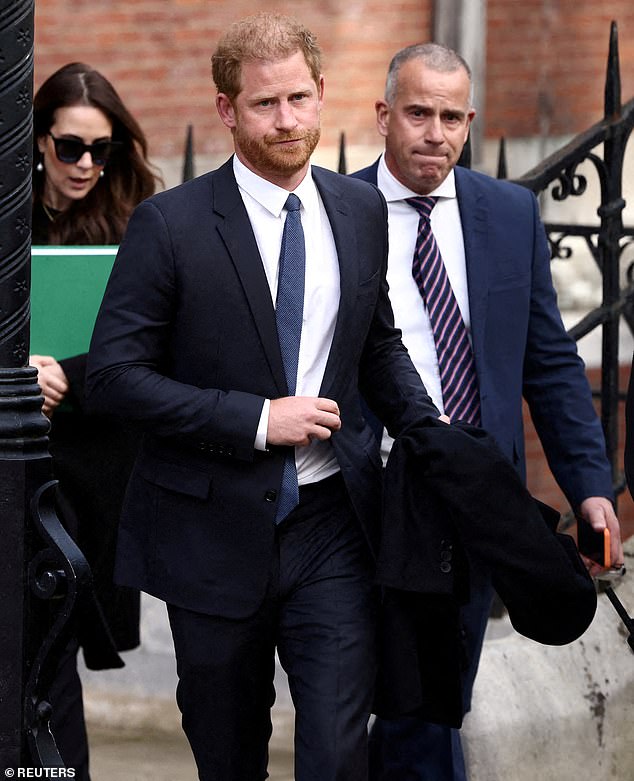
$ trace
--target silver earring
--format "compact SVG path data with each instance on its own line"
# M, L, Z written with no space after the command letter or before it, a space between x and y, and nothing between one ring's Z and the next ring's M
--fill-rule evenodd
M99 177L102 178L105 176L105 171L102 169L99 174Z
M36 166L36 171L41 172L45 171L44 170L44 166L42 161L39 161Z

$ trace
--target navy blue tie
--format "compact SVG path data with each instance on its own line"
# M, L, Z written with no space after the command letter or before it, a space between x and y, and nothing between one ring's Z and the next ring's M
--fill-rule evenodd
M480 414L479 391L474 359L466 328L459 309L435 238L431 229L430 216L437 199L431 195L405 199L407 203L415 208L419 214L418 234L413 262L412 273L427 308L436 347L445 414L454 420L460 419L480 426Z
M301 201L295 194L290 193L284 206L287 211L283 232L279 265L276 311L277 329L289 397L295 395L303 315L305 264L305 249L304 236L300 216ZM299 501L298 481L293 448L285 459L279 500L275 519L275 523L279 523L292 511Z

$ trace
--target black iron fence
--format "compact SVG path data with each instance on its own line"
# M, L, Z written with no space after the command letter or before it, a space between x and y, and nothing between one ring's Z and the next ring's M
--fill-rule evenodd
M598 327L602 327L601 374L600 388L594 392L600 400L600 411L617 496L625 487L624 476L618 465L618 438L619 404L624 395L619 388L619 332L622 321L634 333L634 289L632 267L622 274L624 251L634 243L634 228L623 226L623 211L626 205L623 195L624 158L628 141L634 125L634 98L622 106L617 23L612 21L606 75L603 119L574 138L566 145L515 181L539 195L547 192L558 202L583 196L587 191L587 175L579 171L582 164L588 163L595 169L600 187L600 202L596 209L598 224L545 223L553 259L572 257L573 250L566 240L573 238L581 239L596 262L602 282L602 302L568 331L577 341ZM498 175L506 170L505 152L502 146L498 168ZM598 154L602 145L603 155Z

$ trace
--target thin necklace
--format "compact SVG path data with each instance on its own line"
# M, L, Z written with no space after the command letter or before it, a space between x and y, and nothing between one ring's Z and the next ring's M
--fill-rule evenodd
M41 201L42 207L45 213L49 220L49 221L54 222L59 212L54 214L44 202L45 201Z

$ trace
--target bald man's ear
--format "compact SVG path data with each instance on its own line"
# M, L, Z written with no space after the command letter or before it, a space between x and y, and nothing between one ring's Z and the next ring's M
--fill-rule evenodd
M377 100L375 104L377 128L380 135L384 137L387 136L389 121L390 109L385 100Z
M474 108L470 108L467 114L466 129L465 134L464 143L466 143L470 133L471 124L476 114L476 110Z

